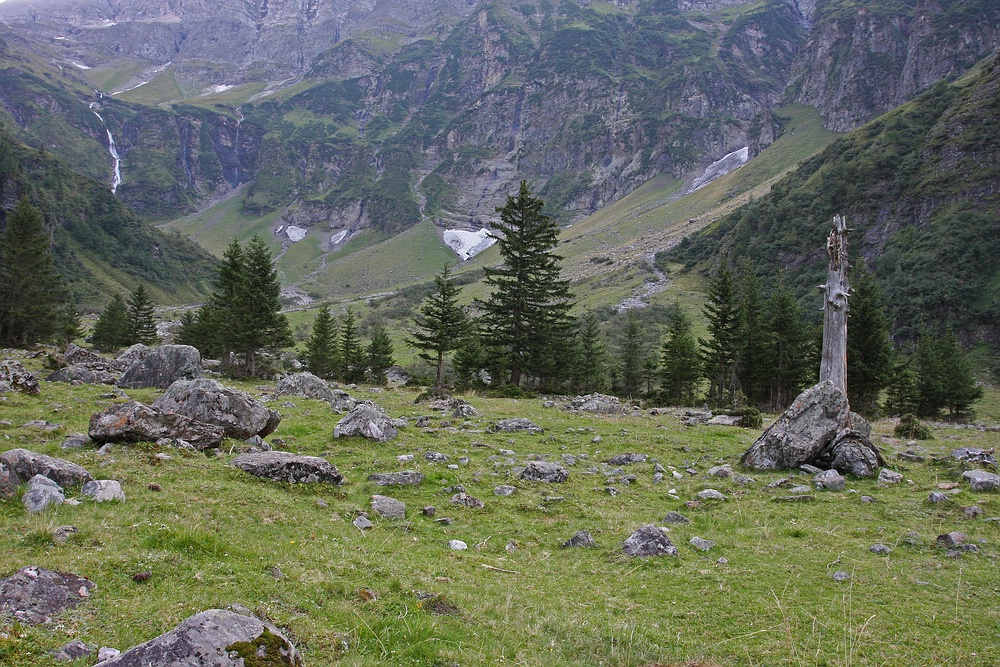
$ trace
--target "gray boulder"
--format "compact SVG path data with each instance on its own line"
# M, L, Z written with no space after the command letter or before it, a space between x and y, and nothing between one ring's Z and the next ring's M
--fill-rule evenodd
M590 533L584 529L576 533L568 540L562 544L562 548L567 548L580 547L593 548L598 546L596 541Z
M850 474L859 477L876 477L881 466L885 465L885 461L866 435L861 431L850 429L843 429L837 435L830 448L831 459L829 466L842 473Z
M232 461L232 465L252 475L273 481L302 484L322 482L340 485L343 481L343 477L337 468L324 459L310 456L300 456L289 452L275 451L264 451L241 454Z
M81 492L83 496L91 498L94 502L108 502L112 501L123 502L127 500L119 482L115 480L94 480L83 485Z
M59 505L65 502L64 492L61 486L54 481L42 475L35 475L28 482L26 491L22 498L22 502L28 512L33 513L40 513L50 506Z
M633 557L645 557L666 555L677 556L679 552L663 531L653 524L648 524L635 531L623 544L622 550L625 555Z
M128 368L118 382L118 386L124 388L154 388L165 389L178 380L190 380L201 376L201 355L195 347L184 345L162 345L154 348L138 361Z
M586 395L578 396L571 400L570 405L571 409L577 410L593 414L624 414L631 411L630 406L625 406L618 397L596 393Z
M843 491L846 487L846 480L836 469L831 469L815 475L814 482L819 488L836 491Z
M65 349L62 356L64 365L72 365L105 366L110 362L106 359L101 357L91 350L84 348L71 342Z
M48 375L45 380L49 382L78 382L84 384L115 384L118 377L114 374L105 370L97 369L93 369L87 366L79 364L75 364L60 369Z
M205 423L180 414L166 412L138 402L132 401L122 404L114 404L91 416L89 427L89 435L92 440L103 443L112 442L156 442L161 439L181 440L200 450L210 449L218 446L226 434L221 426Z
M970 470L963 473L963 479L969 480L971 490L979 492L994 491L1000 488L1000 475L980 470Z
M628 453L622 453L609 458L607 462L610 465L626 465L646 462L648 457L644 454Z
M527 418L509 418L497 422L491 425L489 429L490 432L503 432L505 433L525 431L534 434L538 434L544 431Z
M27 394L39 394L40 390L38 380L32 373L28 372L20 362L13 360L5 360L0 363L0 393L9 392L15 392Z
M541 461L530 461L521 473L520 478L524 480L552 483L559 483L566 482L568 478L568 471L564 468L556 463Z
M368 476L368 480L373 482L379 486L394 486L417 485L421 484L425 478L423 474L417 471L408 470L404 471L387 473L374 473Z
M743 455L742 462L747 467L766 470L795 468L809 462L822 453L847 423L849 418L849 407L847 397L826 380L802 392L791 405L758 439Z
M405 519L405 515L406 507L404 503L388 496L377 495L373 495L371 501L371 506L373 513L387 519Z
M349 436L360 436L380 442L386 442L398 436L398 430L391 419L380 406L370 401L364 401L353 408L339 421L334 430L334 438Z
M203 378L192 380L179 380L171 384L163 395L153 402L152 407L161 411L182 415L203 423L221 426L227 437L244 440L254 435L266 436L274 431L281 419L280 414L243 392L226 386L213 379Z
M334 400L335 394L324 380L308 372L302 372L286 376L280 379L277 384L277 394L301 397L330 402Z
M706 425L716 425L733 427L737 427L741 426L743 417L739 415L718 414L720 415L715 415L705 422Z
M35 566L28 566L22 568L10 576L0 580L0 614L9 614L22 623L29 625L38 625L52 622L52 617L69 608L75 607L88 597L96 585L87 579L73 574L65 574Z
M879 473L877 482L887 484L897 484L903 482L903 475L898 472L890 470L887 468L883 468Z
M497 496L505 497L509 497L515 494L518 488L510 485L499 485L494 488L493 494Z
M465 507L472 509L482 509L486 506L483 501L468 494L463 491L455 494L450 499L452 504Z
M93 479L92 475L84 468L72 462L18 448L0 454L0 459L14 472L22 479L29 479L35 475L41 475L50 479L62 486L77 486Z
M21 481L19 477L6 462L0 459L0 500L13 498L16 497Z
M115 360L115 364L120 371L126 371L135 364L141 361L153 351L153 348L141 343L138 343L131 346L118 355Z
M460 401L451 414L452 418L469 419L475 419L481 417L481 413L475 409L472 405L464 401Z
M286 665L290 667L301 667L302 661L296 649L276 627L255 617L218 609L211 609L188 618L171 631L126 651L120 655L100 663L102 667L244 667L251 664L262 665Z
M716 542L696 536L689 539L689 545L693 548L699 551L707 551L716 546Z
M340 389L332 389L333 398L330 401L331 409L338 413L345 413L351 410L358 405L360 401L345 391Z

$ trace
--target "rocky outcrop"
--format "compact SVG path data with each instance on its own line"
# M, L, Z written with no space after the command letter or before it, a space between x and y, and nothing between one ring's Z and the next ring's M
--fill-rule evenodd
M360 436L380 442L386 442L398 436L398 429L393 421L380 406L370 401L366 401L353 407L344 418L339 421L334 430L334 437Z
M27 566L19 570L12 575L0 580L0 614L9 614L25 625L38 625L52 622L53 618L67 609L75 607L88 598L96 586L91 580L72 574L66 574L35 566Z
M195 347L184 345L163 345L155 348L126 370L118 382L118 386L124 388L154 388L165 389L178 380L189 380L201 376L201 355Z
M283 377L278 381L276 392L279 396L289 395L331 402L337 397L325 381L309 372L303 372Z
M115 384L118 378L116 374L108 371L97 369L93 369L86 365L80 364L75 364L58 370L46 376L45 380L49 382L66 382L70 383L75 382L85 384Z
M221 426L204 423L180 414L165 412L139 402L131 401L127 403L112 405L91 416L89 427L89 437L97 442L155 442L163 438L185 441L197 449L203 450L218 446L225 436L224 430Z
M5 360L0 363L0 394L7 392L16 392L28 394L38 394L40 390L37 378L32 374L26 370L20 362L13 360Z
M33 452L25 449L18 448L7 451L0 455L0 460L13 472L23 480L27 480L38 474L48 478L62 486L79 486L93 479L92 475L83 467L68 461Z
M100 663L104 667L246 667L250 665L279 665L291 667L301 667L302 661L295 647L276 627L253 616L220 609L211 609L188 618L171 631L132 648L118 656Z
M339 485L343 482L343 477L337 468L324 459L310 456L300 456L289 452L271 451L269 452L252 452L239 455L232 461L232 465L252 475L273 481L297 484L322 482Z
M227 437L243 440L255 435L266 436L274 431L281 419L280 414L241 391L227 387L216 380L204 378L193 380L180 380L172 383L164 394L153 402L152 407L162 411L185 416L202 423L220 426Z

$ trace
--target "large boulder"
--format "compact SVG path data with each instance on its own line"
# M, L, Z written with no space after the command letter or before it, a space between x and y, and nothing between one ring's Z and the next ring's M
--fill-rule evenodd
M49 382L78 382L84 384L115 384L118 376L108 371L100 369L95 369L83 364L75 364L60 369L48 375L45 380Z
M4 463L23 480L29 479L35 475L41 475L52 480L61 486L78 486L93 480L93 476L84 468L72 462L18 448L0 454L0 460Z
M539 434L543 432L543 429L539 427L530 420L526 418L509 418L498 421L490 426L489 431L495 433L527 432L534 434Z
M873 477L877 476L881 467L885 465L885 461L864 432L852 429L843 429L837 435L830 447L830 467L842 473L846 473L859 477Z
M340 485L343 481L343 477L337 468L324 459L311 456L300 456L289 452L277 451L253 452L239 455L232 461L232 465L252 475L273 481L301 484L323 482Z
M201 376L201 355L195 347L184 345L162 345L155 348L127 369L118 382L118 386L124 388L154 388L165 389L178 380L190 380Z
M65 495L62 487L51 479L42 475L35 475L28 482L26 491L22 498L22 503L28 512L35 514L39 513L51 506L62 505L65 501Z
M51 622L53 617L68 608L75 607L88 597L96 585L87 579L73 574L66 574L35 566L28 566L22 568L10 576L0 580L0 614L9 614L22 623L29 625L37 625Z
M245 667L249 665L285 665L289 667L301 667L301 658L293 645L276 627L255 617L226 610L211 609L192 616L180 623L175 629L128 650L118 656L100 663L102 667Z
M166 412L138 402L132 401L124 404L114 404L95 414L90 418L89 431L90 438L97 442L155 442L162 438L186 441L197 449L204 450L218 446L225 436L222 426L204 423L180 414Z
M302 372L286 376L280 379L277 384L277 394L294 396L332 402L336 397L333 391L325 381L309 372Z
M570 404L570 408L584 412L594 414L621 415L631 412L631 407L623 404L618 397L596 393L585 395L573 398Z
M791 405L758 439L742 456L742 464L750 468L765 470L794 468L812 461L822 454L838 434L849 422L849 407L847 397L829 381L824 381L802 392Z
M520 478L525 480L552 483L559 483L566 482L568 478L568 471L564 468L556 463L541 461L530 461L521 473Z
M162 396L152 403L152 407L162 411L182 415L201 422L221 426L226 436L243 440L255 435L266 436L274 431L281 419L280 414L243 392L226 386L213 379L203 378L192 380L179 380L170 385Z
M373 473L369 475L368 480L379 486L400 486L419 485L424 481L425 477L420 471L409 470L404 471L383 473Z
M38 394L40 391L38 380L35 376L26 370L20 362L13 360L5 360L0 363L0 393L9 392L16 392L28 394Z
M116 357L115 362L116 367L121 371L126 371L135 364L143 359L154 349L142 343L138 343L131 346L122 352Z
M370 401L364 401L353 408L335 425L334 434L335 438L358 435L380 442L386 442L398 436L398 430L391 419L378 404Z
M625 555L633 557L644 557L668 555L677 557L678 551L662 529L652 524L648 524L640 528L624 541L622 550Z
M91 365L102 366L108 364L108 360L101 357L91 350L84 348L71 342L65 349L63 353L63 363L70 365Z

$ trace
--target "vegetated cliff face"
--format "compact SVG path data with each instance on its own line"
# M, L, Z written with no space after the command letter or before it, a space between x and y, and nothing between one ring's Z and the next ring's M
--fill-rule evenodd
M1000 4L990 0L905 0L899 3L872 2L862 5L839 0L819 4L815 25L797 57L789 88L791 99L817 107L830 130L846 132L898 106L942 79L951 79L962 74L978 60L1000 46Z

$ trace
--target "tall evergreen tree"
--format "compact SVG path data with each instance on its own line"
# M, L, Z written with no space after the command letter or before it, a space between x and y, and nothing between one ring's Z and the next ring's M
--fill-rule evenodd
M132 333L129 325L128 310L125 300L120 294L115 294L98 318L91 335L91 342L98 351L105 352L111 352L131 344Z
M875 415L878 411L878 397L880 392L888 386L892 376L893 352L891 338L891 323L884 300L874 276L859 263L850 280L851 286L847 347L847 386L851 408L866 415Z
M718 406L729 406L735 403L739 391L738 368L740 341L740 326L735 279L730 269L723 263L709 285L708 298L703 310L707 323L709 338L699 340L704 373L709 382L708 400Z
M393 345L386 327L380 323L372 328L370 342L366 350L369 377L372 383L379 386L386 385L386 371L395 363L393 355Z
M418 330L411 331L406 343L419 350L418 355L429 362L434 363L436 368L436 388L441 389L443 380L443 367L446 355L461 347L468 330L468 322L465 312L458 303L459 289L450 273L450 267L446 264L441 273L434 278L436 291L427 297L420 309L420 315L413 320Z
M310 372L323 379L334 377L339 366L339 352L337 338L338 326L328 307L324 305L319 310L313 324L312 329L306 343L305 358Z
M260 235L254 235L246 246L245 265L241 274L242 281L238 289L239 312L235 313L238 326L236 333L236 348L244 355L247 375L252 377L257 374L256 358L259 351L272 351L295 344L287 317L280 312L280 283L272 260L272 256Z
M0 344L11 346L33 345L58 333L61 327L63 305L68 300L64 282L55 268L50 235L45 229L42 213L24 197L6 217L6 228L0 236Z
M643 379L643 360L645 356L645 351L642 338L642 331L635 313L629 310L626 328L620 345L619 356L619 365L621 386L619 391L626 396L638 396L641 390Z
M753 403L763 402L766 391L766 378L768 374L767 350L768 338L764 305L763 289L760 278L754 273L752 265L747 261L741 263L736 285L738 309L739 351L739 381L742 392Z
M579 344L574 382L577 391L587 393L596 391L606 387L606 356L604 343L596 314L589 309L581 319L580 325Z
M892 415L916 414L920 407L920 394L917 381L917 375L913 368L913 363L910 357L897 353L890 379L886 389L886 399L885 410L887 414Z
M764 350L767 370L766 383L767 392L766 405L768 409L782 410L790 404L806 384L809 376L811 343L810 331L802 320L801 310L791 290L780 284L767 301L768 318L766 324L767 344Z
M356 319L352 311L348 309L340 327L339 348L340 363L339 378L346 382L353 383L361 381L365 376L365 362L364 351L358 333Z
M937 417L946 409L952 419L969 416L973 403L982 397L983 391L976 385L971 366L952 329L941 333L924 332L918 341L916 354L917 364L917 384L919 395L918 416L926 418Z
M691 320L680 307L675 305L670 313L665 337L661 349L660 374L661 388L664 400L672 405L690 406L694 404L697 385L701 375L698 346L692 330Z
M128 324L130 335L129 345L139 343L146 345L155 345L159 339L156 329L155 313L151 299L144 285L140 283L130 296L128 303Z
M560 278L559 257L553 251L558 241L558 228L549 216L542 214L543 201L532 196L526 182L522 180L517 196L508 196L505 206L496 209L500 216L493 232L503 263L499 268L485 268L486 283L491 290L490 298L478 304L482 310L487 342L497 359L502 359L512 384L519 386L523 377L558 378L567 376L571 370L564 362L569 343L575 332L575 322L568 312L572 306L568 280Z
M457 386L463 389L479 388L483 385L483 372L489 372L491 365L497 361L490 353L485 343L480 321L476 319L471 319L465 334L462 339L462 344L454 353L452 361L456 376Z

